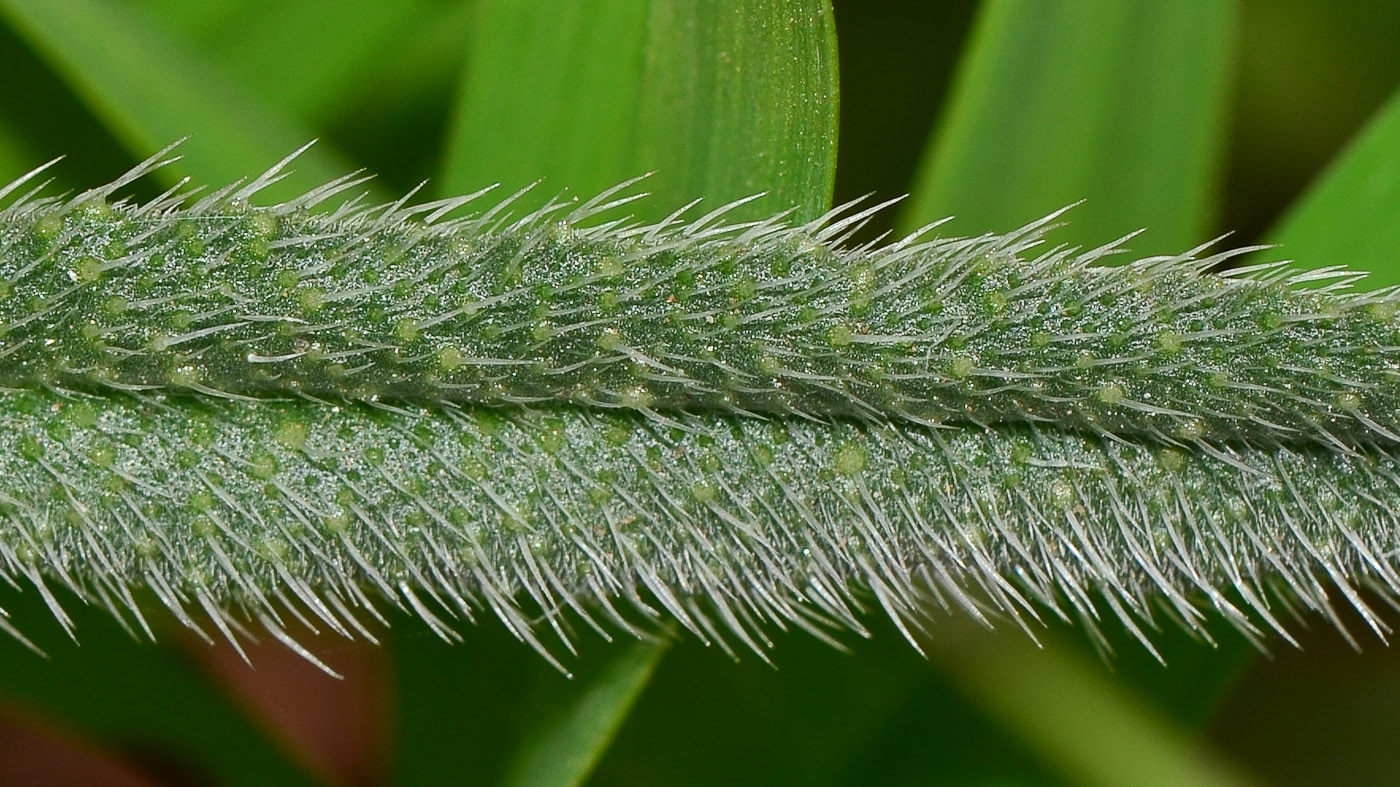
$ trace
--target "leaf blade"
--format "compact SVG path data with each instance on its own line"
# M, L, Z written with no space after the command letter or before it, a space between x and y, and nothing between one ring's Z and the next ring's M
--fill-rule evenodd
M1084 658L1055 631L1047 632L1039 646L1017 632L979 629L969 621L948 621L923 638L929 653L939 666L956 676L964 690L975 695L979 704L1002 719L1016 738L1074 785L1120 785L1126 778L1137 784L1171 787L1198 785L1251 785L1259 783L1249 774L1193 739L1189 727L1176 723L1107 674L1102 666Z
M661 206L676 206L702 196L710 208L767 190L768 198L737 210L735 218L764 218L779 210L796 207L796 220L815 218L828 208L834 182L838 98L834 17L826 0L753 0L734 8L660 0L652 5L637 162L640 167L659 171L652 188Z
M586 683L567 693L553 708L553 716L532 726L507 769L503 785L578 785L585 781L603 755L658 666L666 648L665 643L637 642L610 656L603 669Z
M1151 244L1174 252L1201 240L1210 223L1224 126L1231 43L1237 13L1233 4L1201 2L1124 5L1087 0L1050 4L1001 1L984 5L947 109L900 223L905 230L956 213L948 231L954 234L1006 231L1083 198L1089 201L1075 211L1071 241L1094 246L1146 226Z
M645 185L655 196L637 210L655 220L702 195L711 207L767 190L773 193L759 205L740 209L734 217L764 217L795 204L798 218L813 218L828 209L834 177L837 98L833 17L824 0L758 0L722 9L666 1L612 0L602 5L554 4L546 24L536 10L518 0L489 0L481 8L444 169L444 190L455 194L498 181L513 190L547 176L543 189L522 205L536 205L565 188L585 197L645 171L656 172ZM529 63L544 60L552 55L550 68L531 70Z
M1396 93L1268 234L1268 242L1280 244L1282 253L1296 260L1303 268L1342 264L1371 272L1360 285L1371 288L1400 284L1400 265L1393 251L1400 242L1400 93Z
M180 164L157 173L159 178L170 183L186 172L197 172L205 182L229 183L265 169L316 136L313 132L269 110L219 74L194 51L161 33L160 28L131 8L89 0L49 3L36 0L3 0L0 14L45 57L133 154L142 159L178 139L191 137L182 147ZM296 174L268 191L271 197L293 194L338 177L353 169L324 144L313 147L296 162Z
M425 0L390 3L362 0L285 3L262 1L249 4L234 20L240 34L231 37L223 27L216 27L200 41L200 48L209 58L227 66L228 74L285 116L316 124L361 99L360 87L372 79L380 64L376 61L414 50L413 34L446 15Z
M7 117L0 116L0 183L8 183L21 176L40 164L29 147Z
M449 138L439 185L447 194L464 193L498 181L509 194L544 177L549 180L519 205L536 205L565 188L588 197L635 174L627 163L638 99L636 88L642 64L647 3L643 0L609 0L595 4L574 1L554 4L545 12L534 4L520 0L485 0L477 9L454 122Z

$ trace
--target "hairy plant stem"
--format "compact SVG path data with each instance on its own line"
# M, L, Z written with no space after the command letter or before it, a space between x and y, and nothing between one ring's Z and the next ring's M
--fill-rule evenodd
M1160 614L1197 629L1209 607L1252 636L1287 635L1280 610L1298 606L1336 617L1329 594L1336 588L1379 635L1387 630L1358 589L1400 596L1397 460L1394 299L1346 294L1339 284L1301 291L1278 275L1217 277L1202 271L1227 256L1147 260L1108 270L1093 265L1112 249L1027 254L1046 225L974 240L906 240L881 248L839 246L864 213L836 213L808 226L720 224L717 216L638 227L596 215L627 201L609 194L556 216L555 208L508 221L503 204L474 219L438 220L470 201L308 212L355 182L341 181L290 203L259 209L245 202L277 174L194 201L172 194L140 206L110 202L115 191L160 162L159 156L117 183L63 202L25 195L0 211L0 377L14 389L0 394L0 578L32 582L66 623L50 585L63 585L145 627L132 589L147 587L189 627L213 627L232 641L250 618L308 657L285 632L285 615L316 619L339 633L367 636L384 603L411 609L444 637L486 609L553 661L543 628L567 642L579 624L645 635L664 614L704 639L765 652L767 625L798 626L822 637L860 626L860 608L876 604L909 631L930 599L975 615L1118 617L1151 649L1145 624Z
M116 187L160 164L159 156L118 183L65 201L21 200L0 212L0 371L9 384L174 389L222 396L291 391L324 396L489 403L556 403L653 411L681 410L965 423L1042 422L1063 428L1176 442L1247 440L1260 445L1312 440L1347 447L1400 441L1400 329L1394 296L1345 292L1353 272L1293 274L1269 265L1227 275L1201 275L1238 252L1141 260L1111 269L1098 265L1117 245L1081 253L1064 247L1037 252L1050 218L1009 234L967 239L927 239L932 229L882 247L842 247L842 240L873 211L838 210L808 225L722 223L727 205L701 218L644 225L602 218L634 199L609 192L579 205L555 204L517 219L507 218L508 199L469 219L443 220L481 195L416 206L343 207L320 215L308 211L359 182L348 178L285 204L253 209L246 202L277 173L196 200L175 193L143 205L108 204ZM1331 286L1306 291L1296 283L1331 277Z
M857 628L862 597L908 624L930 596L980 615L966 587L1014 615L1056 610L1093 622L1107 609L1134 629L1157 608L1192 626L1209 605L1252 634L1260 625L1284 632L1269 597L1280 589L1307 608L1332 613L1325 586L1335 582L1381 633L1383 627L1352 588L1361 583L1394 593L1395 513L1400 504L1400 468L1390 455L1347 456L1324 448L1187 452L1026 426L934 430L912 425L709 417L672 430L632 414L370 405L16 392L0 398L0 477L5 478L0 570L7 578L58 581L121 612L139 615L126 589L145 584L190 625L187 609L203 610L229 636L238 626L225 607L230 603L279 632L279 608L313 616L347 634L381 602L406 606L452 639L446 616L471 617L486 608L545 653L533 630L543 625L566 637L565 612L630 628L663 609L702 638L739 641L762 653L764 624Z

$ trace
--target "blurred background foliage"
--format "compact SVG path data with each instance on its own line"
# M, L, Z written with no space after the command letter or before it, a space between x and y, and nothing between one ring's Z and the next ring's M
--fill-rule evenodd
M109 180L175 138L190 136L177 172L214 185L257 172L313 136L320 139L276 197L359 167L375 173L374 196L396 197L428 179L428 194L458 193L501 181L504 193L545 176L538 200L569 186L585 194L651 168L654 198L637 210L663 215L695 195L719 201L769 189L749 216L797 205L799 217L819 214L833 198L913 196L870 221L865 238L956 212L950 232L1003 230L1084 197L1055 241L1095 245L1144 226L1134 252L1175 252L1229 231L1228 245L1282 241L1281 255L1311 267L1342 263L1374 270L1377 283L1400 283L1400 107L1388 100L1400 82L1400 6L1383 0L893 1L839 0L752 0L725 6L675 0L300 0L0 0L0 182L62 154L55 188L75 190ZM955 616L936 614L919 654L873 615L869 640L846 635L847 654L802 635L775 634L774 667L750 656L737 663L688 637L668 645L604 643L584 631L569 682L493 623L463 629L464 642L449 647L407 618L396 619L383 648L304 636L345 679L330 680L273 643L253 647L254 670L161 620L158 646L137 643L107 617L70 599L83 646L70 644L32 592L6 591L0 602L50 656L44 661L8 639L0 643L0 781L19 784L572 784L1023 784L1392 783L1400 779L1400 655L1368 639L1357 655L1327 621L1305 621L1299 650L1270 641L1268 659L1216 620L1205 644L1166 621L1154 638L1167 666L1110 626L1101 642L1066 624L1037 630L1044 652L1008 623L991 635ZM839 43L840 113L835 104L833 35ZM155 194L169 181L137 185L137 195Z

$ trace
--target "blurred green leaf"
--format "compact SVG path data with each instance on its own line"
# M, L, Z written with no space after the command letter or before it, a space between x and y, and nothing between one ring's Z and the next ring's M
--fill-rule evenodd
M1261 237L1385 102L1400 81L1400 47L1394 46L1395 32L1400 29L1400 4L1371 0L1319 3L1314 0L1242 0L1239 68L1230 133L1229 180L1224 228L1252 239Z
M1400 284L1400 257L1395 253L1400 244L1400 93L1396 94L1285 216L1269 234L1269 241L1283 246L1279 252L1307 268L1342 264L1372 272L1362 284L1368 288Z
M476 5L475 0L406 0L402 2L311 0L289 4L280 0L214 0L192 3L181 0L132 0L167 29L265 105L303 123L373 174L381 193L397 195L428 179L436 180L445 130Z
M418 25L405 33L400 46L391 55L378 59L374 67L359 84L343 84L347 91L356 91L363 102L352 121L357 124L383 123L386 105L396 101L413 105L415 96L434 96L435 102L439 87L453 86L460 70L459 64L465 60L466 42L478 9L476 3L459 0L418 21ZM411 127L413 122L400 119L402 126ZM404 128L395 128L401 134Z
M63 157L61 165L51 168L48 175L56 182L53 191L80 190L107 181L129 169L137 161L107 135L102 125L62 80L17 34L0 20L0 74L4 75L4 88L0 90L0 124L11 139L10 148L18 152L22 159L15 162L13 174L20 174L54 158Z
M0 115L0 187L23 175L44 162L39 160L12 126L9 118Z
M668 785L673 787L799 785L1058 785L1067 783L1014 745L988 716L966 700L946 678L935 673L883 615L876 613L863 617L870 637L839 636L852 652L844 652L801 631L772 632L771 665L743 652L737 662L691 638L675 645L590 783L601 785Z
M157 176L168 183L189 172L205 183L224 184L259 173L314 137L313 133L257 103L194 52L162 34L158 26L125 5L94 0L2 0L0 15L42 54L136 157L143 158L181 137L191 137L179 150L185 159L176 166L162 169ZM296 174L269 190L269 198L289 196L352 171L323 143L304 154L295 165Z
M173 782L274 785L312 785L318 782L259 726L177 648L136 641L104 610L67 596L62 600L74 623L80 646L68 639L32 588L22 593L6 588L2 601L17 625L50 656L42 659L9 636L0 635L0 696L29 713L64 728L79 732L152 772L168 774ZM164 629L157 634L175 636L181 633Z
M235 29L240 19L246 17L250 11L265 4L265 0L200 0L194 3L187 0L129 0L134 6L153 18L159 18L180 34L202 43L222 36L226 37L231 29Z
M482 0L476 12L460 94L439 188L447 193L465 193L499 181L504 196L545 177L549 179L521 204L536 207L565 188L587 197L638 173L630 164L639 96L637 88L642 68L648 0L567 0L542 6L530 0Z
M400 0L390 3L379 0L301 0L294 2L244 2L235 17L217 24L203 23L204 31L198 42L202 55L224 66L227 74L277 111L313 125L360 99L360 89L380 70L382 62L412 51L418 32L438 25L442 4L426 0ZM202 3L183 3L178 13L188 15L184 8ZM229 35L229 27L238 29L237 35Z
M666 647L649 642L637 642L629 645L614 647L600 673L559 699L532 724L506 771L502 784L535 787L582 784L608 747L642 690L647 685Z
M579 783L588 774L647 682L666 645L636 642L603 642L590 631L578 637L579 654L560 652L574 677L568 678L512 637L493 619L463 630L464 643L446 644L415 619L401 613L394 621L395 636L389 641L397 691L396 716L391 729L396 741L395 785L496 784L507 778L542 774L525 770L530 764L547 770L548 783ZM536 764L523 760L533 754L548 758Z
M388 728L394 739L393 783L406 786L476 783L495 783L504 751L508 751L517 732L520 700L532 675L550 667L503 633L503 628L491 622L468 630L460 647L443 642L410 617L400 614L394 621L394 636L385 642L391 653L395 694L394 715Z
M815 218L828 210L834 182L837 126L837 56L834 19L828 0L758 0L729 4L657 0L652 3L642 96L637 166L659 173L648 185L663 211L702 196L710 208L766 190L769 196L730 215L736 218L766 218L778 210L797 206L796 220Z
M1126 783L1148 787L1199 787L1254 784L1254 780L1195 741L1191 733L1132 696L1102 665L1086 661L1054 631L1037 633L1045 645L1038 647L1017 630L990 632L968 618L944 620L923 639L932 659L959 679L959 684L982 707L993 712L1024 745L1075 784L1113 787Z
M635 208L639 214L658 219L691 199L703 196L711 207L768 189L772 196L733 215L755 217L796 205L802 218L820 215L829 203L835 167L836 100L834 24L825 0L755 0L726 6L671 0L609 0L599 3L552 3L546 12L527 0L484 0L477 19L454 132L450 136L442 189L457 193L499 181L507 194L542 177L549 178L527 204L536 205L565 188L587 197L628 177L655 169L645 186L655 196Z
M1150 228L1144 242L1155 249L1177 252L1204 239L1212 223L1225 130L1228 90L1237 11L1234 3L1211 0L1155 0L1138 3L1092 0L1045 3L1032 0L993 0L984 5L959 72L950 103L900 223L907 230L950 214L959 217L947 227L955 235L1010 230L1077 200L1086 199L1057 239L1093 246L1141 228Z
M869 195L887 198L909 193L930 131L946 101L952 78L977 9L977 0L944 0L935 4L918 0L888 0L878 3L836 3L835 10L840 48L840 126L834 202L840 204ZM888 210L872 216L856 237L868 241L893 230L897 211Z

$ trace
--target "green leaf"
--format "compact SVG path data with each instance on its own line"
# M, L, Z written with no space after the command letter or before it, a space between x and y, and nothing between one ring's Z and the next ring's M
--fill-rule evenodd
M638 173L630 162L639 99L638 84L643 65L648 0L569 0L543 6L530 0L483 0L476 11L457 110L439 186L447 194L465 193L498 181L509 194L542 178L548 178L521 206L536 206L566 188L587 197Z
M0 183L8 183L25 174L43 162L39 161L13 126L11 119L0 114Z
M637 166L659 173L649 185L662 209L703 197L710 208L766 190L769 196L730 215L739 218L764 218L781 209L797 206L796 220L816 217L827 210L833 189L837 126L837 93L835 23L827 0L753 0L735 5L657 0L651 6Z
M287 3L276 0L214 0L194 4L177 0L140 0L138 6L191 46L261 102L334 138L340 149L350 152L373 173L384 194L402 192L435 175L450 95L456 90L457 76L468 49L464 45L476 5L472 0L414 0L392 3L351 0L346 4L327 0Z
M801 631L773 632L772 665L746 654L736 663L691 638L676 645L593 778L595 784L663 784L683 787L794 784L894 785L1059 784L1044 767L1009 743L993 721L968 701L907 644L894 625L875 614L863 616L868 638L837 635L852 652L844 652Z
M377 61L371 73L365 74L363 82L345 87L362 95L362 106L381 109L396 102L417 106L422 103L432 104L432 125L437 125L438 106L445 103L438 93L446 94L455 85L459 64L466 59L466 42L477 10L476 3L463 1L454 3L431 18L431 23L407 31L399 43L398 51ZM352 119L356 126L374 123L379 118L359 116ZM409 127L429 125L421 118L412 118L402 124ZM436 141L438 133L434 128L432 132Z
M54 3L43 0L2 0L0 15L41 53L135 156L142 159L179 138L191 137L179 150L184 159L178 166L163 169L157 176L168 182L185 173L196 173L206 182L225 184L264 170L316 135L264 106L222 76L196 52L163 35L158 26L122 4L82 0ZM269 198L293 194L343 175L352 169L323 144L315 146L296 162L296 174L268 191Z
M1398 92L1269 233L1268 242L1280 244L1282 253L1307 268L1342 264L1372 272L1361 284L1369 288L1400 284L1400 260L1394 252L1400 242L1400 94Z
M614 738L623 720L650 679L665 650L665 644L638 642L627 646L614 648L600 672L553 703L532 726L507 769L503 784L527 787L553 785L577 785L584 782Z
M200 43L227 35L250 10L261 4L263 0L202 0L196 3L185 0L132 0L131 4L152 18L159 18L176 32Z
M1176 252L1203 239L1210 228L1226 121L1225 112L1236 15L1236 4L1201 0L1182 2L1123 3L1094 0L1048 3L995 0L984 5L933 147L925 158L912 200L901 222L905 230L953 214L947 233L965 234L1008 230L1083 198L1087 203L1074 210L1072 227L1058 239L1094 246L1143 227L1151 228L1145 242L1155 249Z
M158 772L181 774L181 782L230 784L309 785L317 783L305 766L261 728L177 648L138 642L101 607L86 605L63 593L59 596L73 619L78 645L68 639L36 592L20 593L6 587L2 602L15 621L49 656L42 659L8 636L0 637L0 695L38 717L80 733ZM173 638L186 635L152 616L158 635Z
M772 196L734 216L763 217L795 204L802 218L820 215L829 203L834 174L836 103L834 28L828 3L817 0L757 0L729 6L636 0L555 3L546 10L523 0L485 0L480 9L444 173L444 191L454 194L499 181L509 191L549 178L527 204L536 205L565 188L587 197L628 177L655 169L645 188L657 195L638 210L655 219L700 196L712 207L768 189Z
M261 1L243 3L232 18L218 20L218 24L203 20L196 41L203 56L224 66L228 75L284 115L314 124L361 100L361 88L382 68L381 63L415 50L414 39L444 15L441 3L417 0L387 3L376 0L303 0L293 3ZM187 27L197 24L183 8L202 3L183 3L167 12L185 17ZM228 35L230 26L238 29L238 35Z
M387 643L392 655L398 697L394 730L398 743L393 783L406 785L499 784L510 774L515 779L538 776L554 783L581 783L624 720L666 649L665 644L605 642L586 631L578 639L580 652L567 658L572 679L529 652L502 627L489 622L463 630L463 643L447 644L405 613L393 618L395 636ZM537 763L528 761L533 755L549 758Z
M1044 643L1041 648L1016 631L990 632L965 619L941 623L924 638L930 657L958 678L963 689L974 695L979 705L1000 717L1014 736L1074 784L1107 786L1128 783L1156 787L1254 784L1254 780L1192 739L1190 731L1134 697L1103 665L1085 659L1056 632L1037 633Z
M278 0L214 0L192 3L181 0L135 0L137 7L186 44L262 104L306 125L373 173L380 194L399 195L428 179L436 181L443 137L477 3L472 0L412 0L390 3L351 0L345 3L323 0L289 3Z

